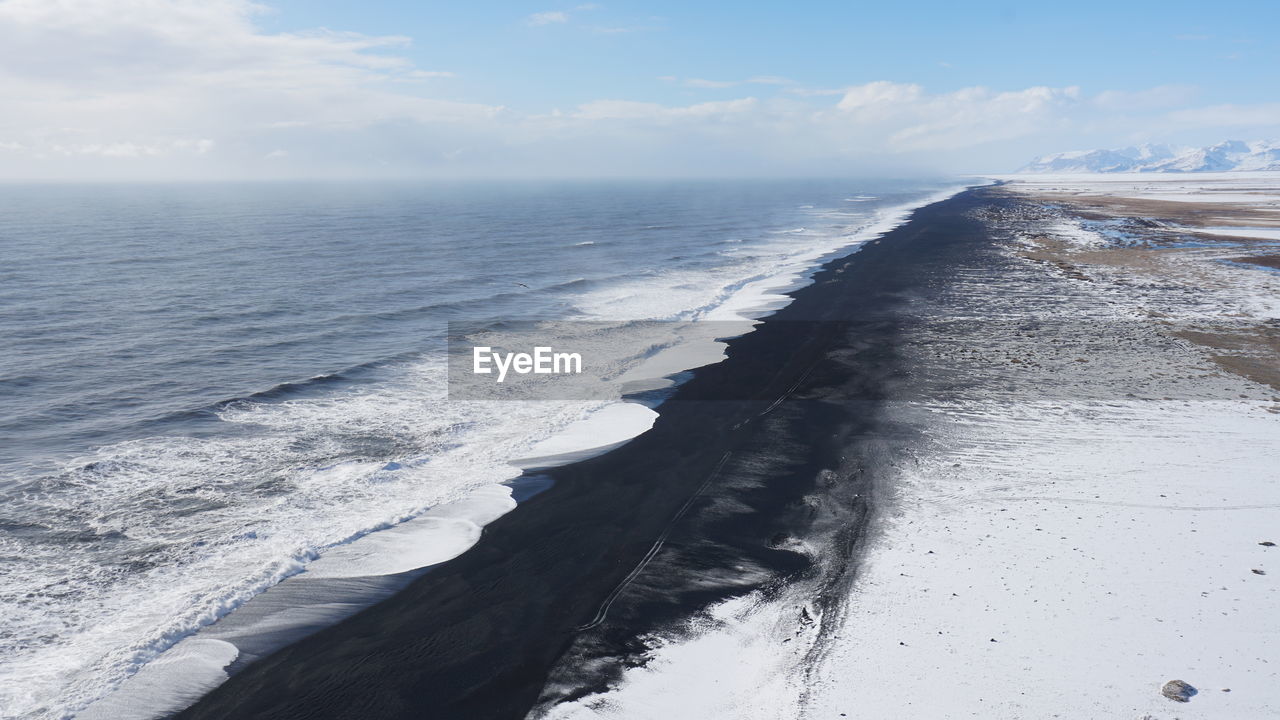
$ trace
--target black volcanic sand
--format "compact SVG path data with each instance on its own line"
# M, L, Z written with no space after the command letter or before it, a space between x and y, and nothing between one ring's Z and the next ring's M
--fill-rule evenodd
M820 618L848 591L878 475L911 434L883 423L878 409L896 383L905 381L897 353L901 330L911 323L913 299L934 294L949 282L951 270L981 256L991 241L969 211L994 200L981 188L917 211L910 222L854 254L827 264L795 298L754 332L730 342L727 361L700 369L664 406L652 430L608 454L547 472L555 485L487 527L479 544L461 556L437 567L386 601L249 666L179 716L188 719L297 718L520 718L536 705L601 689L644 650L643 635L675 626L713 601L805 577L818 589L813 600ZM819 548L821 558L791 551L797 539ZM797 623L814 622L802 612Z

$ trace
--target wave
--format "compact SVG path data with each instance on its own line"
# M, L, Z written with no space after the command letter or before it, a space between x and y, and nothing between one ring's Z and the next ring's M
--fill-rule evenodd
M184 705L269 648L266 636L284 643L342 618L336 607L358 608L395 590L406 577L471 547L484 527L538 485L523 470L569 461L615 446L648 428L656 411L638 403L598 401L488 404L446 401L444 361L432 355L415 354L365 363L216 403L195 412L226 430L207 437L156 436L103 447L44 479L5 510L6 518L23 516L23 506L44 508L27 516L57 517L59 525L29 531L39 535L87 538L80 544L52 543L0 547L19 561L27 599L2 596L16 636L43 640L21 648L0 638L0 704L32 717L150 717ZM778 238L739 243L744 252L719 265L571 280L488 296L520 300L532 293L549 293L582 319L756 320L790 301L785 292L807 282L823 258L865 242L905 217L904 207L880 209L858 227L783 231ZM684 346L648 345L617 350L616 373L655 378L720 359L723 338L698 338Z

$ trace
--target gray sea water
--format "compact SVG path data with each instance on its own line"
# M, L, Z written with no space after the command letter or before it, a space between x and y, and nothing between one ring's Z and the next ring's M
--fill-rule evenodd
M68 718L127 679L176 643L336 549L518 474L507 461L603 407L604 403L451 403L446 400L443 349L446 322L533 317L569 319L695 319L793 283L825 258L873 237L876 228L956 183L876 180L604 183L80 185L0 186L0 619L0 716Z

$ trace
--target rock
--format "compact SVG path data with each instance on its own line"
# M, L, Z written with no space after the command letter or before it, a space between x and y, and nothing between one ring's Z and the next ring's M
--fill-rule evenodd
M1180 680L1172 680L1164 684L1161 690L1161 694L1167 698L1177 702L1188 702L1192 697L1198 693L1197 689L1185 682Z

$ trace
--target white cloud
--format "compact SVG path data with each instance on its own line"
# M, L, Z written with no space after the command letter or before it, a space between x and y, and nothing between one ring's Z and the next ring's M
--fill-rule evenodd
M569 16L566 12L560 11L548 11L531 14L528 19L529 25L538 26L553 24L561 24L569 22Z
M511 175L850 174L881 167L956 170L1011 169L1036 154L1068 148L1123 144L1138 136L1200 145L1239 132L1254 137L1280 134L1280 104L1194 106L1194 89L1176 86L1086 93L1075 87L969 88L939 92L916 84L881 81L828 89L802 87L778 76L760 75L743 80L661 77L673 87L752 88L744 97L691 104L640 102L612 92L563 112L519 112L494 104L453 102L428 96L453 73L417 68L401 54L410 39L330 31L266 33L255 24L260 8L247 0L0 0L0 96L6 99L0 123L0 178L189 177L261 177L264 172L312 177Z
M718 81L699 78L686 78L683 84L689 87L709 89L721 89L753 84L758 85L790 85L794 81L778 76L761 75L752 77L744 81ZM678 78L667 76L658 78L662 80L674 81Z
M843 97L836 106L841 110L854 112L864 110L881 113L912 104L918 101L923 94L923 90L919 85L894 83L886 81L878 81L859 86L846 88Z
M528 24L535 27L557 24L569 24L574 18L572 13L565 11L546 11L532 14L526 19ZM595 34L609 35L631 33L656 29L649 26L638 26L622 25L618 26L596 25L578 25L579 28ZM600 5L593 3L583 3L572 8L574 13L588 12L600 9Z
M1197 94L1196 88L1184 85L1165 85L1144 90L1134 91L1102 91L1092 101L1103 109L1129 112L1166 109L1185 105L1191 102Z
M262 156L273 136L285 128L366 127L389 121L470 122L491 119L503 111L497 107L435 100L401 92L387 82L447 77L446 72L418 70L402 57L385 52L406 46L408 38L327 31L270 34L259 31L253 21L262 8L245 0L6 0L0 3L0 96L5 97L4 128L8 141L22 145L27 163L10 162L5 171L12 174L99 172L59 158L146 160L137 172L185 173L193 156L216 155L227 173L235 172L234 162ZM205 173L215 164L203 163L198 170Z
M817 88L795 87L789 87L786 91L791 94L802 97L812 97L827 96L844 95L847 89L843 88Z
M214 141L207 139L170 139L143 144L132 142L66 144L52 143L47 146L47 151L53 154L70 157L75 156L94 156L108 158L124 158L157 157L177 154L194 155L204 155L212 151L215 145Z
M697 78L690 78L683 81L686 86L698 88L727 88L736 86L742 83L731 81L716 81Z
M842 88L835 102L820 99L833 92L811 91L816 100L751 98L677 106L617 99L583 104L567 117L578 139L585 143L596 133L638 138L652 147L664 143L671 155L686 151L706 165L709 157L728 167L756 167L781 172L815 171L848 172L860 167L911 167L969 171L1012 169L1037 153L1078 145L1105 145L1178 122L1184 126L1211 125L1224 129L1236 117L1241 125L1255 126L1268 121L1280 127L1280 105L1211 108L1199 111L1167 109L1192 96L1187 88L1161 87L1138 92L1085 94L1079 87L1033 87L1006 92L978 86L946 92L931 92L917 84L880 81Z
M582 120L641 120L655 122L667 122L694 118L721 118L748 113L758 107L759 101L754 98L744 98L737 100L701 103L687 106L666 106L656 103L616 100L601 100L581 105L571 117Z
M1254 105L1225 104L1199 108L1182 109L1171 112L1168 116L1169 121L1180 126L1191 127L1233 127L1252 126L1260 128L1272 127L1272 132L1280 131L1280 103L1265 103Z
M1081 102L1081 93L1077 87L1056 88L1034 87L1019 91L998 92L982 87L971 87L948 93L928 94L921 86L880 81L848 88L836 107L851 119L853 125L866 129L874 128L882 130L890 147L904 151L942 150L969 147L1032 135L1071 117Z

